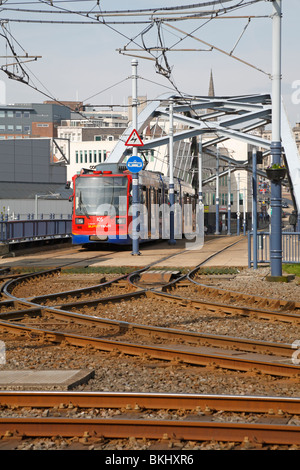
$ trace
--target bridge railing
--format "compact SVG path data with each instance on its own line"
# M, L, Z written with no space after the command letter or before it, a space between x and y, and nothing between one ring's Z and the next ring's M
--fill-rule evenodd
M13 243L46 239L62 238L71 236L71 227L72 221L69 219L46 219L41 220L26 220L0 221L0 243Z
M282 231L282 263L300 263L300 232ZM266 264L270 263L270 232L261 231L257 233L257 263L261 264L265 263ZM249 231L248 234L248 267L252 267L254 263L253 240L253 232Z

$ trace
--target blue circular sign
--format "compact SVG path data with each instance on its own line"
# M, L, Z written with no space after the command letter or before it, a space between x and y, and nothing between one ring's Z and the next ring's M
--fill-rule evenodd
M143 169L143 161L141 157L135 156L131 156L127 161L126 165L127 169L133 173L137 173Z

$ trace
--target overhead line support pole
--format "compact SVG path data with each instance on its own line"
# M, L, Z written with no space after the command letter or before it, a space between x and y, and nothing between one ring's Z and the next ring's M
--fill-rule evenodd
M176 242L174 234L174 217L175 205L174 182L174 174L173 141L173 136L174 132L173 125L173 99L170 100L169 115L169 191L170 213L170 233L169 244L175 246Z
M273 9L272 30L272 135L271 150L272 164L280 164L282 148L281 143L281 26L282 4L281 0L272 0ZM281 228L282 219L281 215L282 209L282 204L281 181L276 182L271 181L271 223L270 246L270 256L271 276L282 276L282 226Z
M216 225L215 234L217 234L217 236L220 232L219 231L219 148L217 148L216 165Z
M139 203L139 177L137 173L132 173L132 255L140 255L139 248L139 216L140 212ZM137 115L138 117L137 108L137 68L138 62L135 58L132 62L132 119L133 129L137 129ZM135 146L132 149L132 156L136 151Z

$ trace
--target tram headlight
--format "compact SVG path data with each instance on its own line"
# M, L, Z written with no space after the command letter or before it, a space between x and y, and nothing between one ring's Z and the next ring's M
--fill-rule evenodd
M78 224L84 224L84 218L75 218L75 223Z
M125 224L126 222L126 218L118 218L120 219L116 219L116 224L120 225L121 224Z

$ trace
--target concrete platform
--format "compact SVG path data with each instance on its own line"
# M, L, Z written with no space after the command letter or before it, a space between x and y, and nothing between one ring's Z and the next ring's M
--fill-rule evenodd
M94 249L87 249L80 247L63 248L50 251L45 250L34 253L22 254L16 253L14 258L1 258L0 267L8 266L12 268L22 267L47 268L62 266L77 267L143 267L153 263L160 267L183 268L194 268L204 261L217 250L222 249L231 244L232 246L212 259L205 262L204 266L248 267L248 237L243 235L238 236L234 235L230 236L225 235L217 236L205 236L204 247L198 247L193 243L183 239L177 240L175 245L169 245L168 241L143 243L139 245L140 255L132 255L132 247L101 246Z
M95 375L93 370L79 370L14 370L0 371L0 389L16 389L20 390L37 389L43 389L68 390L82 383L85 383Z
M208 257L213 255L216 250L225 248L228 244L232 244L232 246L212 259L205 262L204 266L217 266L248 267L248 239L244 236L222 236L220 237L212 237L204 242L204 246L200 248L194 247L192 243L187 242L184 240L178 240L175 246L170 246L167 242L163 242L156 245L140 245L140 249L141 255L132 256L130 252L120 252L113 256L109 256L109 259L105 259L93 263L93 267L116 266L134 266L141 267L153 263L157 266L162 267L194 268L207 259ZM164 257L168 258L159 262L154 263Z

